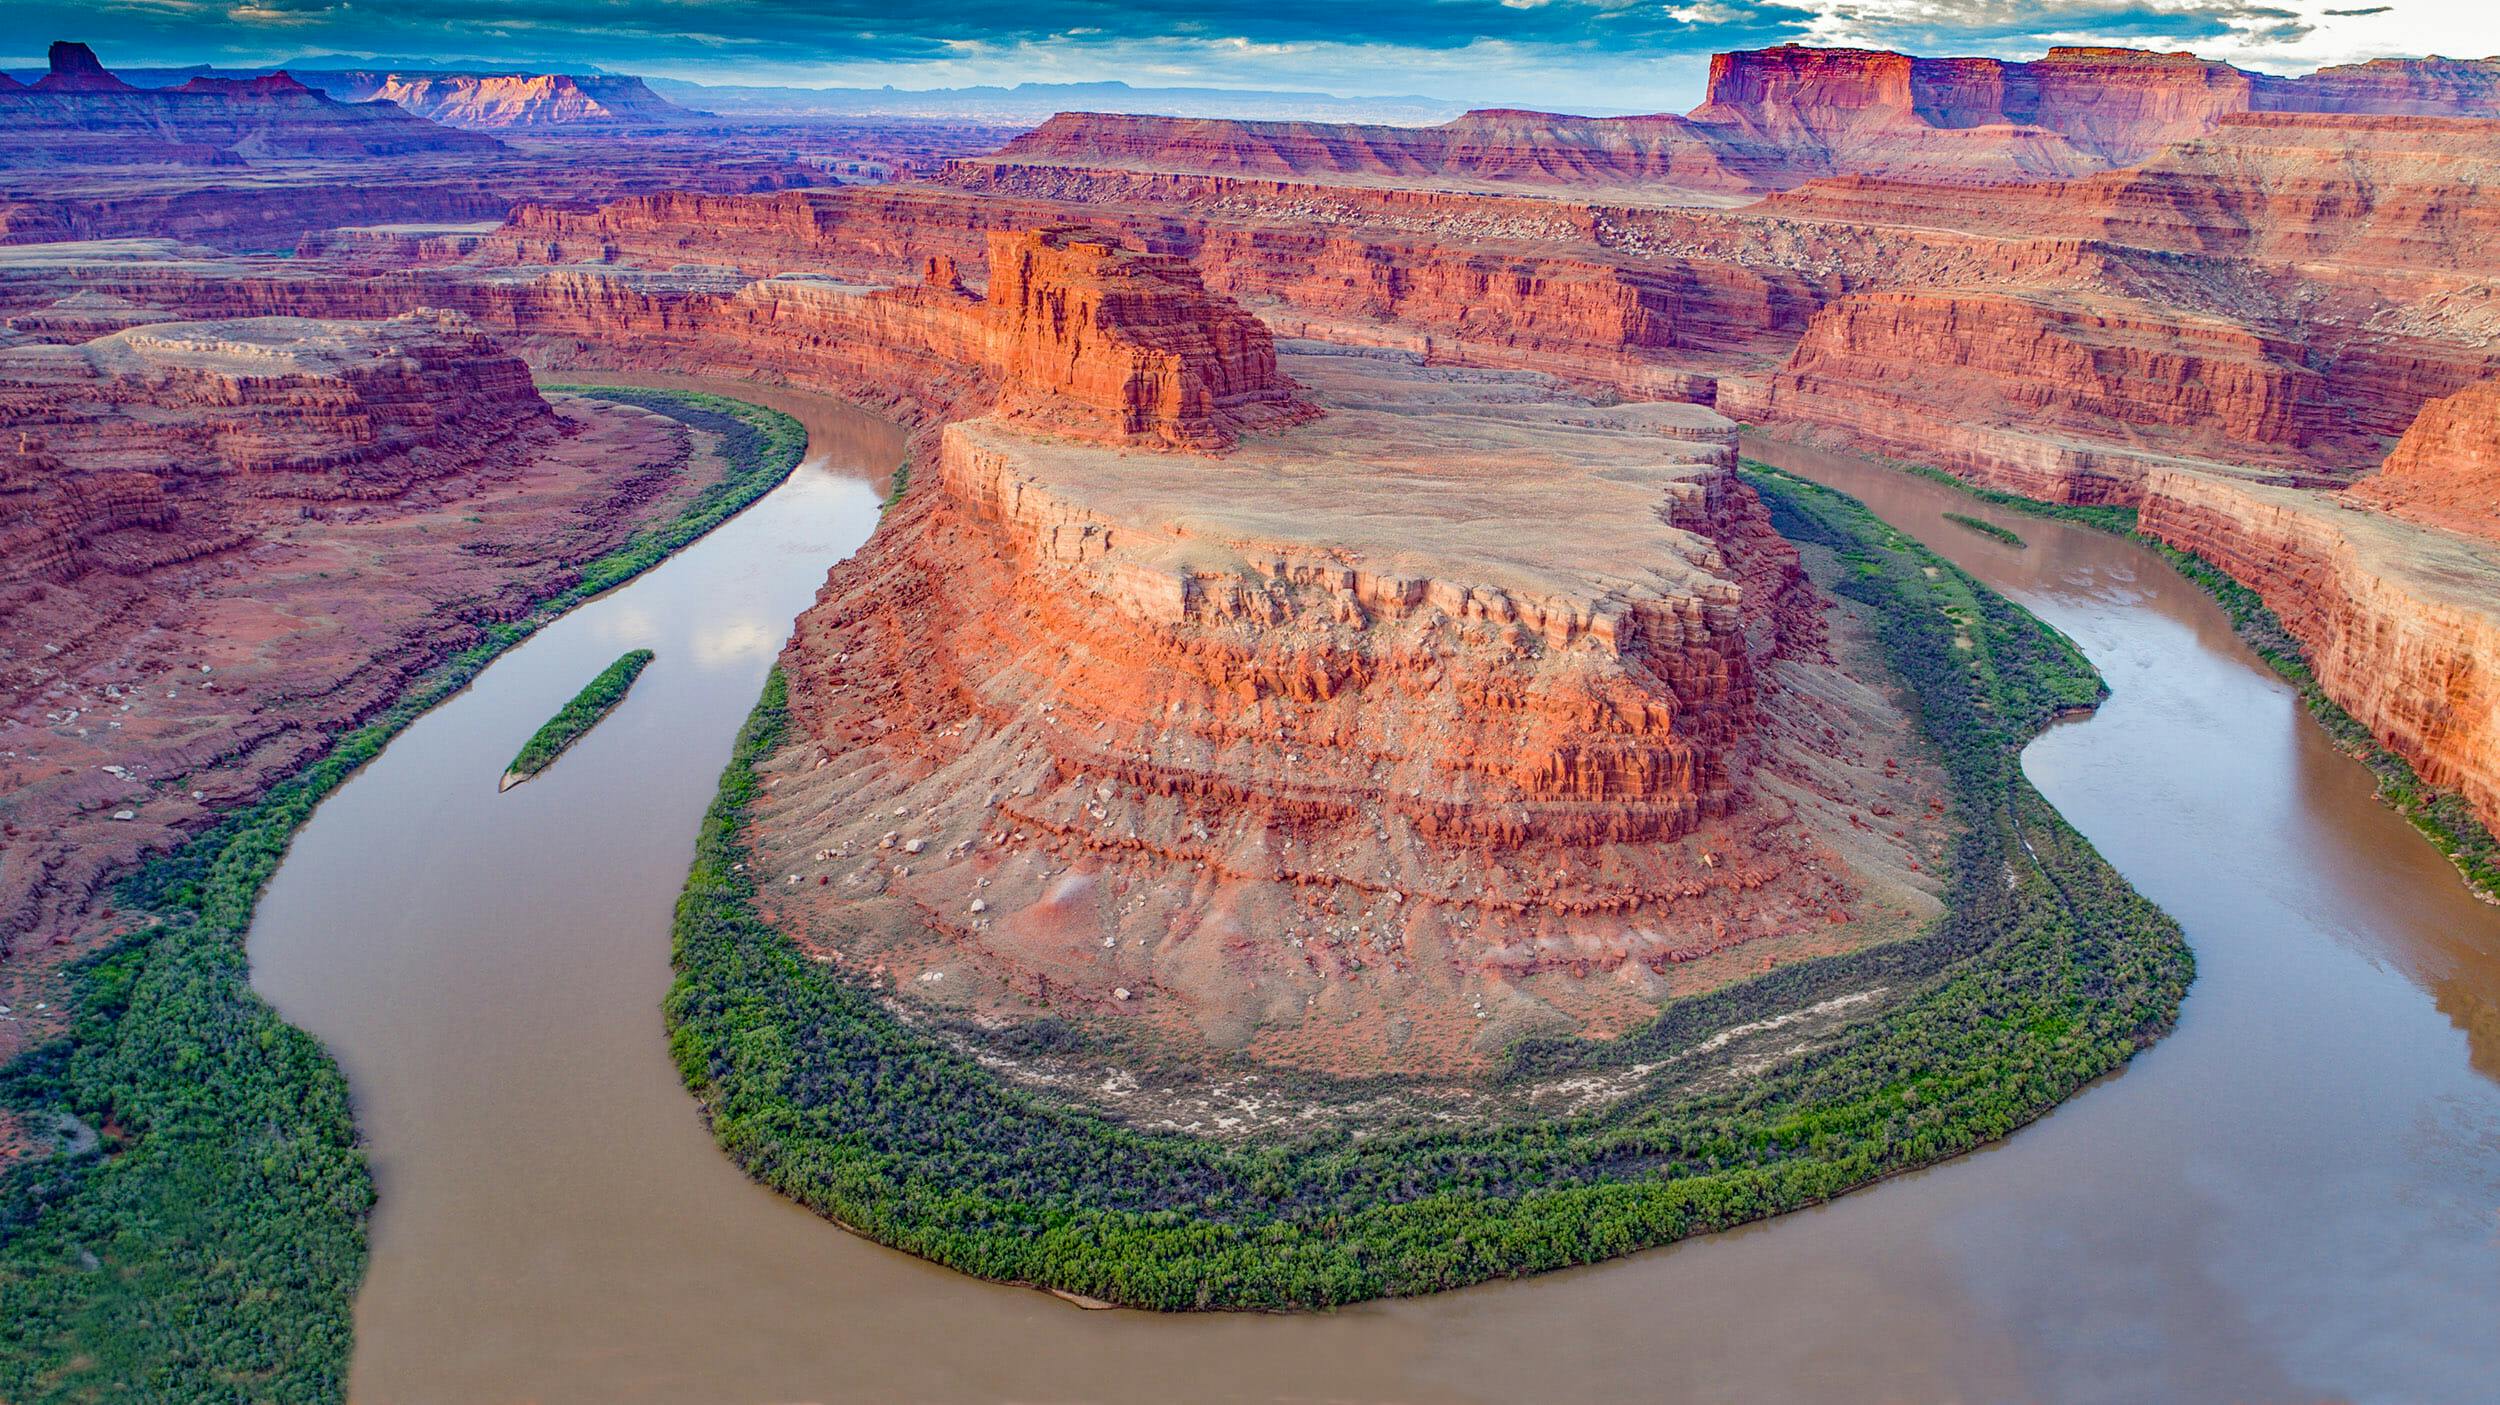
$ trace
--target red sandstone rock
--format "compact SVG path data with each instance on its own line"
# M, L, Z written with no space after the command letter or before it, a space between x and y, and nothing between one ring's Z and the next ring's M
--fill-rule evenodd
M1002 407L1010 417L1031 419L1117 440L1149 439L1178 446L1221 447L1243 424L1298 412L1291 385L1277 372L1273 342L1264 326L1229 301L1207 292L1188 263L1172 257L1134 253L1102 235L1058 227L1021 235L991 235L989 281L983 308L991 358L1007 391ZM951 262L941 276L954 281Z
M2006 465L1990 477L2015 490L2056 500L2099 500L2067 483L2030 478L2011 467L2025 457L2014 442L2090 445L2120 425L2127 433L2109 449L2152 454L2266 454L2289 462L2325 438L2330 428L2317 416L2316 376L2300 362L2299 349L2228 324L2190 320L2160 308L2108 299L1905 291L1848 296L1818 313L1787 363L1756 390L1732 398L1731 410L1771 421L1796 420L1841 431L1889 453L1955 465L1948 449L1960 434L2001 441Z
M2324 691L2432 784L2459 789L2487 826L2500 827L2500 547L2346 508L2321 495L2172 469L2148 476L2140 516L2141 531L2208 559L2259 594L2304 647Z
M330 737L389 703L415 674L568 580L567 569L677 511L719 472L671 423L632 408L542 401L517 363L449 315L427 314L379 324L260 321L148 326L84 346L5 345L0 359L0 695L0 1000L28 1015L27 981L105 929L95 921L101 887L144 854L167 847L316 755ZM32 1016L0 1027L0 1059L55 1027Z
M456 314L419 312L340 334L329 324L292 319L143 326L75 346L41 345L0 349L0 423L40 442L79 473L140 470L183 478L228 476L248 496L333 500L397 496L417 479L461 469L521 431L552 425L525 367Z
M2490 538L2500 538L2500 376L2479 382L2453 395L2429 402L2385 461L2379 473L2351 489L2353 497L2412 520Z
M1792 555L1734 475L1727 423L1697 406L1589 404L1532 375L1439 371L1378 354L1302 358L1329 411L1322 422L1251 436L1229 457L1140 456L1048 438L997 418L952 425L896 518L831 578L785 653L796 730L758 814L759 866L832 882L769 885L767 899L795 932L841 929L843 959L892 967L903 990L961 1013L1112 1013L1182 1038L1324 1068L1445 1068L1479 1062L1527 1028L1617 1029L1655 1001L1658 971L1759 938L1857 942L1839 923L1931 903L1900 852L1857 869L1824 846L1854 832L1843 814L1887 787L1874 762L1765 741L1778 725L1900 744L1905 720L1840 714L1876 696L1817 663L1823 635Z

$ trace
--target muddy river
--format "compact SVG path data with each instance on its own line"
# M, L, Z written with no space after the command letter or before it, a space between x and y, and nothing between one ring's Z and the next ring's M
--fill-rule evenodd
M668 1061L657 1007L667 984L667 917L721 764L795 613L875 524L878 481L901 457L895 430L842 405L787 402L810 422L811 457L787 484L674 560L546 629L408 732L318 812L274 880L250 939L257 987L337 1053L352 1081L379 1188L352 1393L365 1403L1236 1400L2461 1401L2489 1399L2500 1374L2500 910L2476 903L2233 636L2216 606L2147 552L2098 533L1974 507L1947 489L1834 456L1759 445L1763 455L1847 490L2078 638L2115 690L2099 715L2055 728L2026 754L2034 781L2138 886L2184 921L2201 966L2177 1032L2121 1073L1999 1146L1804 1213L1582 1271L1316 1316L1175 1316L1079 1311L1043 1294L979 1283L851 1237L746 1181L715 1149ZM659 654L623 707L542 777L499 796L495 778L522 740L599 667L636 645ZM1947 507L2001 520L2030 541L2019 551L1940 519Z

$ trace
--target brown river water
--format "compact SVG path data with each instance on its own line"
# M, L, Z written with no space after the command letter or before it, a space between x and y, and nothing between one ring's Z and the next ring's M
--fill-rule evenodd
M717 1151L668 1060L660 1017L670 908L722 763L796 612L875 524L878 481L902 456L897 431L846 406L784 401L810 421L812 455L791 481L675 559L548 628L416 726L317 812L276 877L250 937L257 987L334 1051L350 1076L380 1191L352 1390L358 1402L1237 1401L2487 1401L2500 1398L2500 910L2477 903L2240 644L2210 599L2139 547L2095 532L1981 508L1947 489L1845 458L1764 444L1756 452L1848 491L2077 638L2115 692L2098 715L2054 728L2025 755L2034 781L2134 882L2184 922L2201 966L2177 1032L2116 1075L2000 1145L1807 1212L1580 1271L1304 1317L1083 1312L1041 1293L977 1282L855 1238L750 1183ZM495 779L520 742L601 666L636 645L659 654L623 707L542 776L501 796ZM1947 508L2003 521L2031 543L2018 551L1941 520Z

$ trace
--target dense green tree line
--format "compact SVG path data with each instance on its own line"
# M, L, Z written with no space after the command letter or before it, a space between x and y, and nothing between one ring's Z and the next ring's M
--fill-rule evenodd
M384 712L340 736L317 761L122 884L121 901L143 925L67 971L72 1027L0 1071L0 1100L38 1127L69 1117L101 1134L94 1150L21 1162L0 1175L0 1399L19 1405L43 1401L329 1401L342 1398L372 1190L339 1069L313 1039L282 1021L249 987L242 943L256 902L300 824L396 733L471 681L492 659L580 601L641 573L785 479L804 451L805 430L790 416L718 397L674 392L594 391L718 434L727 471L674 518L578 569L576 579L519 620L481 624L476 642L436 666Z
M1600 1113L1455 1131L1420 1126L1246 1146L1137 1130L1002 1081L956 1048L897 1022L868 987L803 955L757 917L740 834L758 785L753 769L786 735L786 689L776 673L743 733L704 826L675 922L672 1051L726 1150L757 1179L864 1233L960 1270L1159 1309L1303 1307L1434 1290L1604 1258L1823 1200L1879 1177L1965 1151L2037 1117L2170 1027L2192 969L2177 927L2138 895L2022 781L2015 752L2050 717L2100 698L2101 682L2071 643L1836 493L1767 472L1754 476L1783 532L1839 553L1843 593L1864 602L1961 799L1947 918L1917 940L1783 969L1762 980L1670 1006L1653 1025L1611 1045L1549 1040L1520 1048L1508 1078L1674 1052L1742 1021L1873 980L1905 986L1883 1014L1736 1088L1690 1093L1666 1074Z
M629 650L595 676L527 740L507 768L507 776L526 778L536 775L593 728L624 700L636 679L656 655L648 648Z

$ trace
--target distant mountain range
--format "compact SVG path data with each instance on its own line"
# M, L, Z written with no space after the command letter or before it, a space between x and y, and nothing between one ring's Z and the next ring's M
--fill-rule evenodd
M1425 124L1447 121L1465 111L1467 104L1415 95L1350 97L1314 91L1241 90L1220 88L1140 88L1122 82L1046 83L930 89L738 86L653 78L646 83L662 96L727 116L748 117L870 116L967 119L1027 126L1064 111L1184 115L1253 120L1322 120Z

